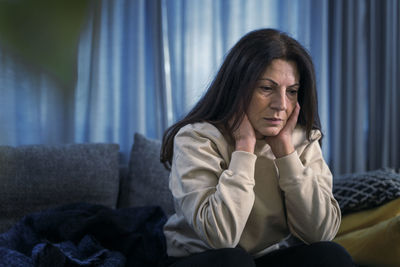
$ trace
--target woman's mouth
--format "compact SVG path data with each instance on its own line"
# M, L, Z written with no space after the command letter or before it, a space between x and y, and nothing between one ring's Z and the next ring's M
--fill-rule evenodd
M265 121L269 124L273 125L277 125L281 124L283 120L279 118L264 118Z

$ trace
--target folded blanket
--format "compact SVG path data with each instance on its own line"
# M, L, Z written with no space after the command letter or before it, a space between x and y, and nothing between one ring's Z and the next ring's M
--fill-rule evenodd
M51 267L64 266L144 266L161 266L166 256L166 246L162 228L167 219L160 207L138 207L115 210L100 205L84 204L70 204L57 208L36 213L26 216L7 232L0 235L0 266L14 267L21 266L47 266Z

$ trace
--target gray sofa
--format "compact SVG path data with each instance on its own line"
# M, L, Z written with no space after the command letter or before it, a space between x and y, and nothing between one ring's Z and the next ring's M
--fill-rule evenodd
M126 210L122 208L149 206L160 206L168 218L173 212L173 200L168 188L168 179L169 173L159 161L160 141L150 139L136 133L127 165L121 165L119 148L118 144L76 144L52 146L48 145L33 145L14 147L0 145L0 233L9 234L8 230L26 215L72 203L80 203L99 204L117 211ZM399 252L398 231L400 224L400 174L388 169L345 175L335 178L333 191L344 213L341 228L335 241L345 246L359 265L387 266L398 266L400 261ZM158 237L162 235L161 224L153 228L160 231ZM385 253L373 253L377 248L375 244ZM14 251L11 250L11 260L15 262ZM5 265L0 262L0 266L26 266L24 265ZM0 245L0 260L4 253ZM164 251L161 244L158 251ZM147 264L133 266L151 266ZM151 260L154 255L147 255ZM139 249L139 254L144 251ZM2 240L7 244L7 240Z
M146 138L142 135L135 134L128 165L120 165L120 160L119 144L80 144L58 145L29 145L16 147L0 146L0 233L5 232L24 216L31 213L72 203L83 203L98 204L115 209L138 206L160 206L169 217L173 212L173 206L172 197L168 189L168 177L169 173L159 161L160 142Z

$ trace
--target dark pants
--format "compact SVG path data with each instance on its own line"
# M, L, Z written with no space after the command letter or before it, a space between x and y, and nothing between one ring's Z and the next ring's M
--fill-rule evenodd
M296 266L333 266L338 267L355 266L351 257L343 247L333 242L319 242L309 245L300 245L275 251L254 260L250 254L239 248L228 248L213 250L191 255L183 258L169 258L169 266L178 267L184 266L187 267L193 266L202 267L222 267L226 266L233 267L249 267Z

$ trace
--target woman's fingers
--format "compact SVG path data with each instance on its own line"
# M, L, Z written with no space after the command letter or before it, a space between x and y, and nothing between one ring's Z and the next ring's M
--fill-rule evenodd
M299 114L300 110L300 105L297 103L295 108L290 116L287 121L286 124L277 136L270 137L266 137L266 142L270 145L272 150L274 154L277 158L282 157L291 153L295 150L292 141L292 134L297 124Z
M235 146L236 150L240 150L245 151L252 153L254 153L254 148L256 141L255 131L249 120L247 116L247 114L244 114L242 121L240 123L239 127L234 131L233 135L235 139Z
M292 113L288 119L286 124L285 127L288 127L291 133L292 133L297 124L299 114L300 110L300 106L299 103L297 103L295 108Z

